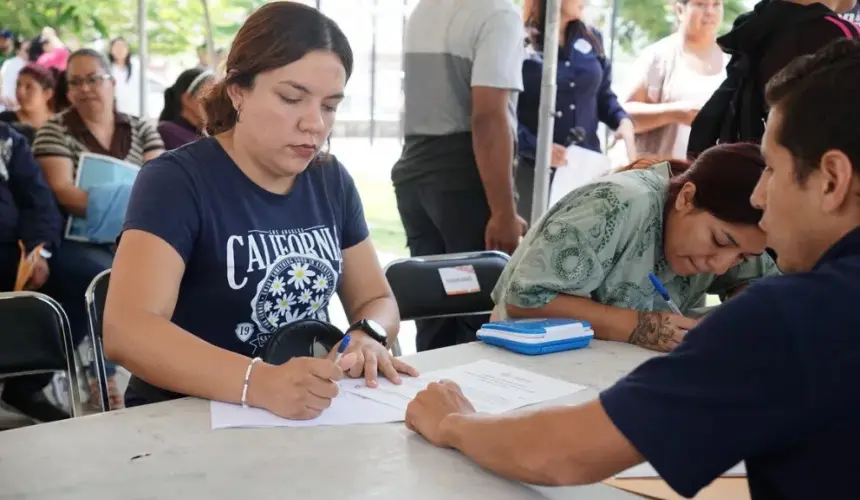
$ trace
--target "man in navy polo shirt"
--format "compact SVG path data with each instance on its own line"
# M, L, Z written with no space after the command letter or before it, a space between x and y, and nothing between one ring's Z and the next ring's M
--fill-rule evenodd
M768 164L751 201L765 210L761 223L786 275L760 280L705 318L672 353L646 362L591 403L511 416L478 415L456 385L449 382L431 385L410 404L405 423L436 445L456 448L485 467L509 478L537 484L583 484L602 480L647 460L679 494L691 497L738 462L745 460L752 499L837 499L854 497L860 442L860 234L860 116L851 105L860 76L860 42L845 39L790 64L767 85L767 99L772 108L761 148Z

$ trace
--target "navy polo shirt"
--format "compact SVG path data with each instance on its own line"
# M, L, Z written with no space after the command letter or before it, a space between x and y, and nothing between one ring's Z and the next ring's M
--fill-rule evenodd
M790 499L839 499L856 497L857 451L860 447L860 388L860 227L833 246L810 272L762 279L705 318L673 353L649 360L599 396L603 406L616 427L679 494L691 497L741 460L746 462L750 490L753 500Z

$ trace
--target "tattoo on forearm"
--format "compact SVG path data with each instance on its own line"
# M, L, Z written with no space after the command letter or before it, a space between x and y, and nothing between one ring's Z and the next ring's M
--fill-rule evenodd
M658 313L638 312L637 325L631 333L628 342L632 344L645 347L665 349L671 347L674 342L674 336L675 330L670 323L669 318L662 314Z

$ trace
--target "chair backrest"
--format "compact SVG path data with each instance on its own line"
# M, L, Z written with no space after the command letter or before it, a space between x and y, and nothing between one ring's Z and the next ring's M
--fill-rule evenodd
M499 251L483 251L477 252L407 258L394 261L385 267L385 276L395 295L402 321L490 313L494 305L490 294L509 260L509 256ZM453 268L462 268L468 272L473 270L479 286L478 291L468 293L450 294L446 292L442 276Z
M85 298L87 306L87 313L91 332L101 338L102 336L102 319L110 277L111 270L107 269L96 276L89 285L87 289Z
M110 402L102 340L102 321L107 292L109 286L110 268L96 275L86 290L85 298L92 353L102 410L110 411Z
M60 371L66 372L69 382L69 396L72 416L77 416L82 413L75 356L75 347L67 317L61 306L53 299L43 294L35 292L0 292L0 323L3 327L0 331L0 375L7 376Z

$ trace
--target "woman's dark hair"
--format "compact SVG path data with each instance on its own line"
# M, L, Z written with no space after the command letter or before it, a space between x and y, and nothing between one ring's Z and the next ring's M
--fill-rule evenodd
M59 72L55 69L49 69L34 63L29 63L22 68L19 73L19 77L22 75L27 75L37 82L43 89L49 89L56 90L57 80L57 76Z
M131 48L129 43L122 37L116 37L110 41L107 55L108 59L111 64L117 64L115 58L112 53L113 48L116 43L120 42L125 43L128 51L124 60L122 63L124 65L127 72L126 82L130 81L132 76L131 53Z
M617 171L646 169L660 162L666 161L670 164L671 177L666 205L668 211L673 205L683 187L688 181L697 187L693 201L696 208L707 211L724 222L752 225L758 224L762 216L762 211L753 207L750 198L765 167L765 163L758 145L750 143L733 143L714 146L701 153L692 163L677 159L664 160L653 158L643 158Z
M33 38L30 42L28 49L28 56L29 62L35 63L44 52L44 48L43 47L44 41L40 35Z
M54 113L59 113L71 107L71 103L68 97L68 83L65 71L61 71L53 70L56 78L56 83L54 97L52 105L52 109Z
M192 68L182 72L172 86L167 88L164 93L164 107L159 117L159 121L175 121L181 115L182 109L182 98L183 94L188 93L192 95L196 95L202 84L214 78L214 73L204 68Z
M101 69L109 75L111 74L110 67L111 69L111 63L102 53L90 48L82 48L73 52L69 57L67 63L67 67L71 66L72 60L82 57L90 57L96 59Z
M254 86L256 75L285 66L299 60L312 51L328 51L334 53L342 62L348 80L353 68L353 55L348 40L336 23L315 9L293 1L279 1L264 5L251 15L237 33L226 61L226 77L218 83L205 98L206 131L211 136L230 130L238 122L238 113L234 108L227 91L230 85L237 85L248 90Z
M523 11L527 33L527 42L536 50L543 52L544 37L546 29L546 18L547 0L526 0ZM603 46L593 29L581 20L577 19L568 23L565 29L565 39L559 42L564 45L567 41L577 38L587 38L591 44L596 55L600 58L605 58Z

